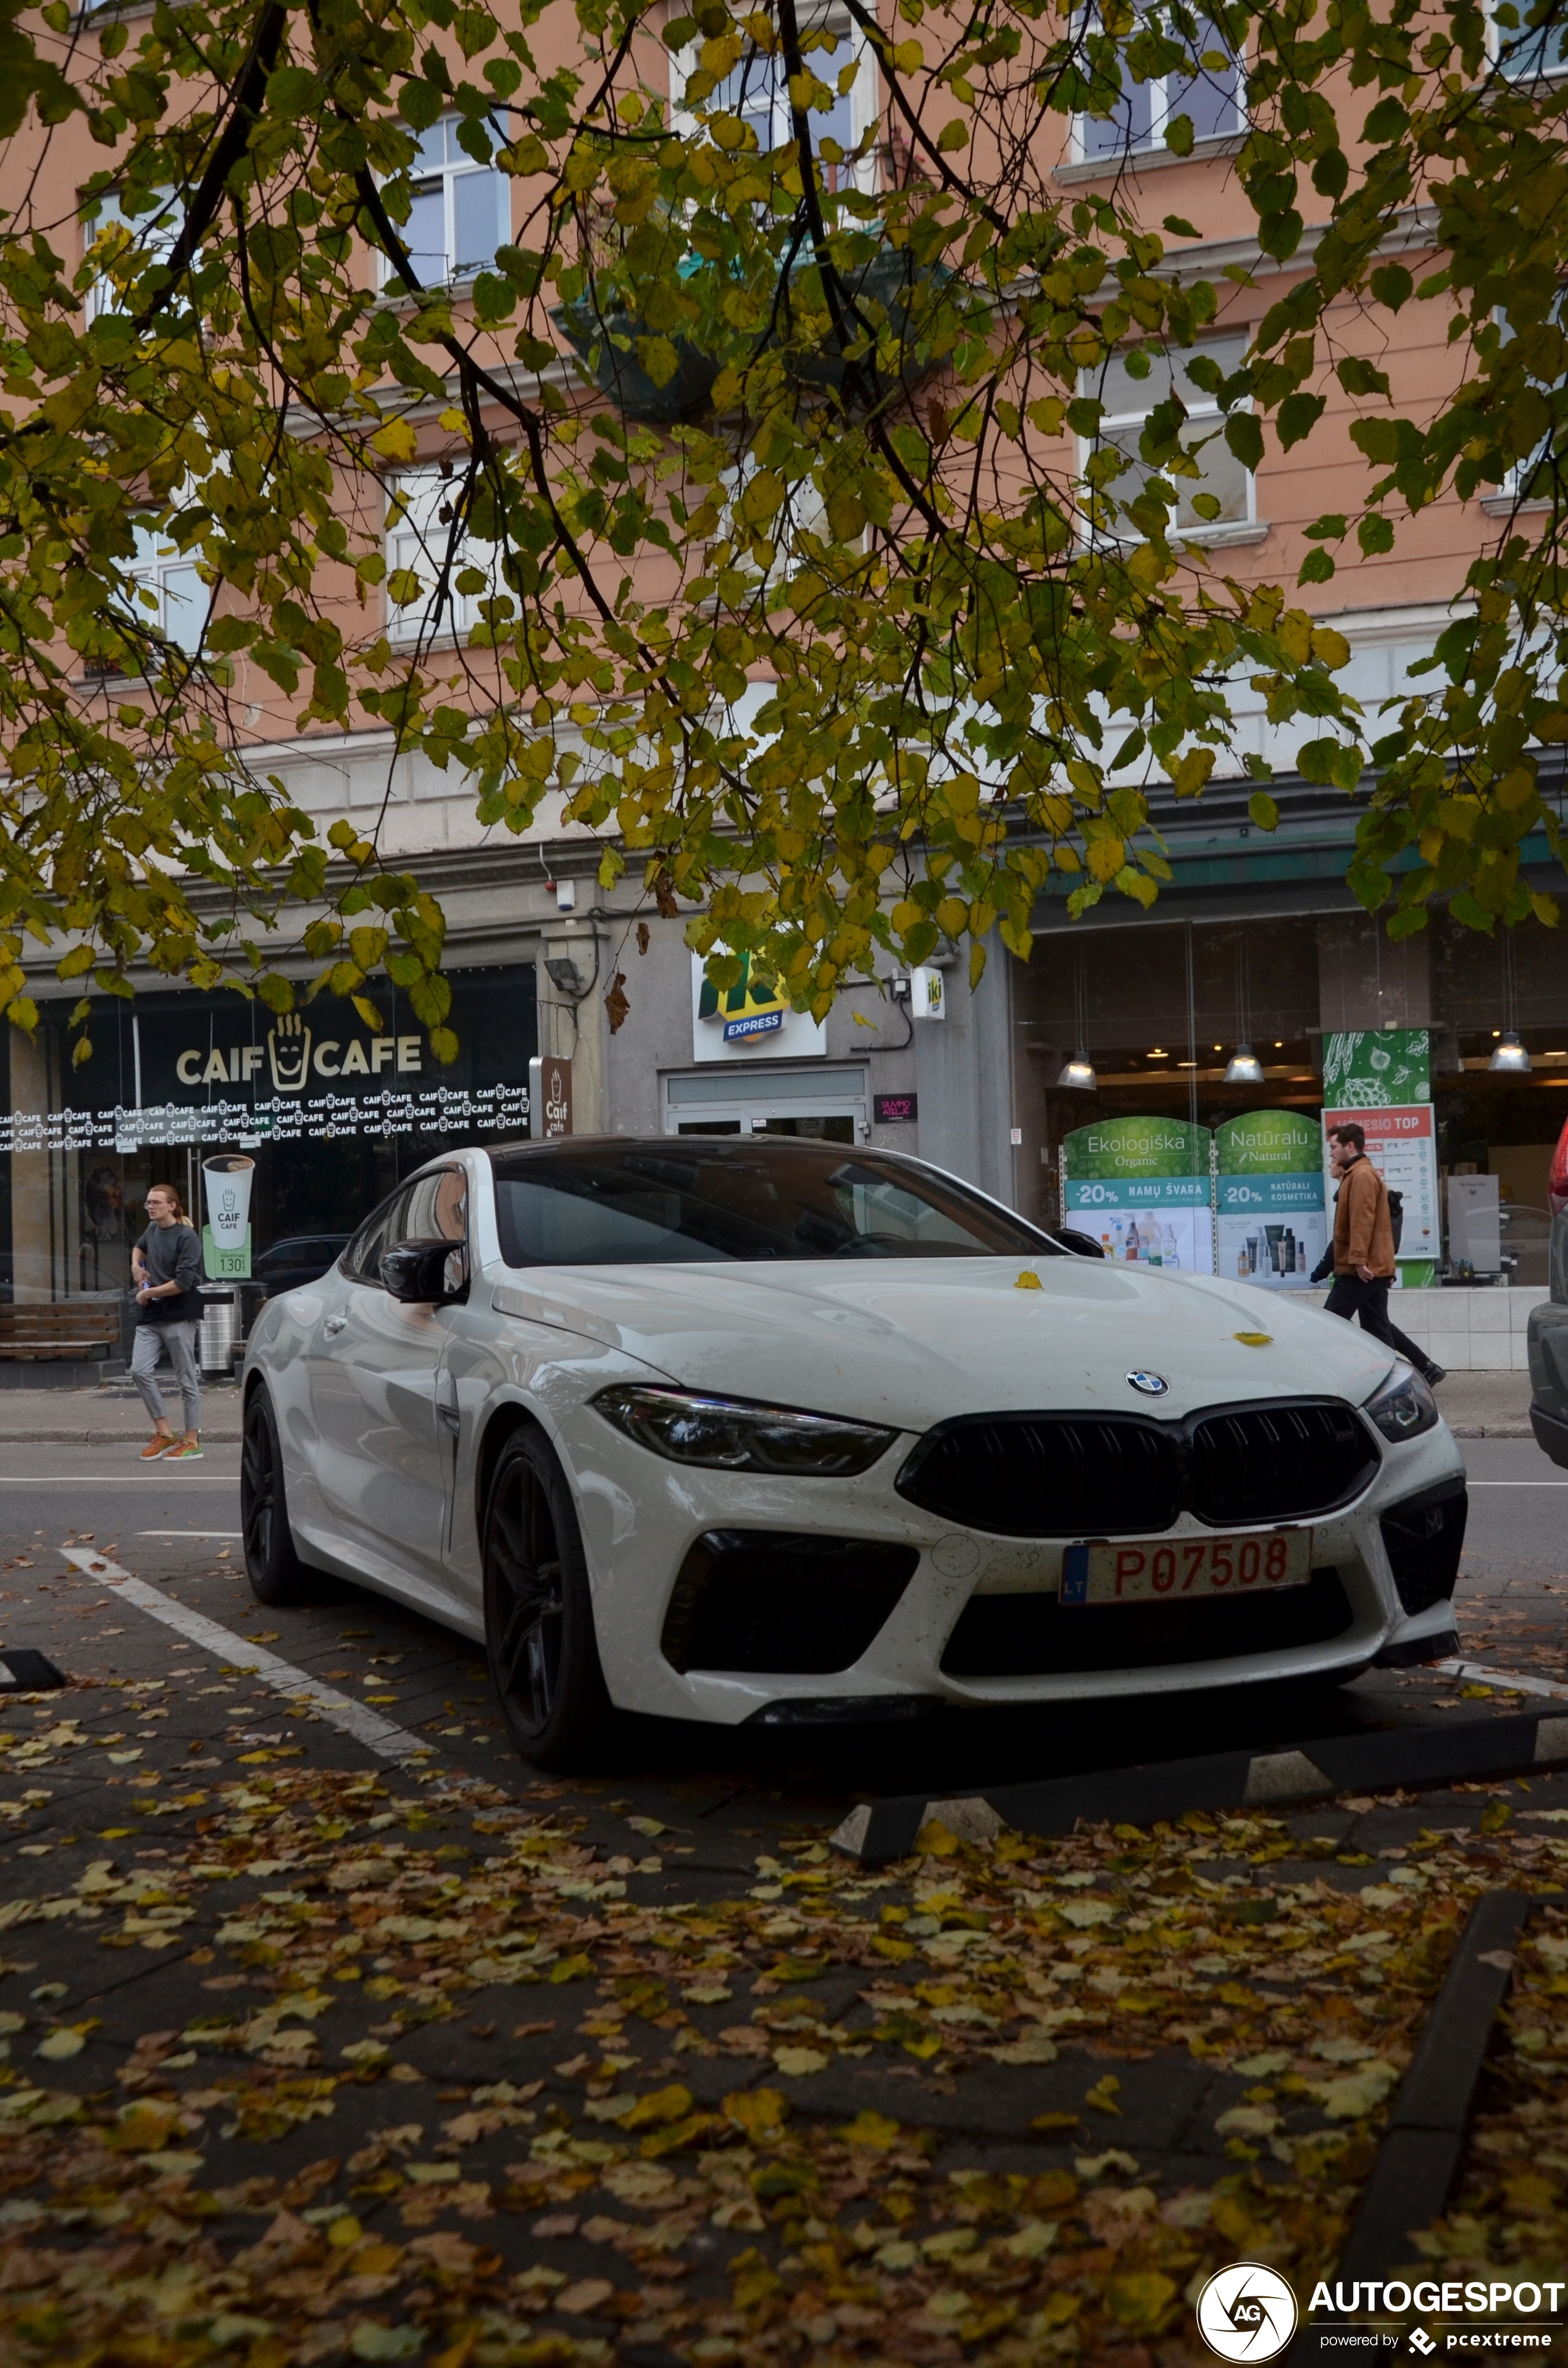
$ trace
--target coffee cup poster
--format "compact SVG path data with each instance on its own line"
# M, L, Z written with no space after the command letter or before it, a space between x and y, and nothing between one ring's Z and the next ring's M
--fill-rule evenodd
M1213 1272L1210 1131L1187 1121L1161 1117L1125 1117L1094 1121L1065 1135L1060 1149L1064 1223L1097 1240L1108 1259L1155 1269L1203 1273Z

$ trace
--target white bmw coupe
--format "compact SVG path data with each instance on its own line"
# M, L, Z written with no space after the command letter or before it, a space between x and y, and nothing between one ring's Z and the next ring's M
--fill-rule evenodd
M243 1526L250 1585L264 1603L305 1600L334 1576L381 1591L483 1643L511 1736L525 1757L551 1769L588 1763L619 1709L731 1725L903 1717L939 1703L979 1707L1304 1679L1339 1683L1369 1666L1426 1662L1455 1649L1451 1601L1467 1511L1462 1462L1424 1382L1359 1329L1245 1285L1083 1257L940 1170L882 1151L760 1136L570 1139L446 1156L403 1183L365 1224L327 1276L269 1299L253 1328L244 1375Z

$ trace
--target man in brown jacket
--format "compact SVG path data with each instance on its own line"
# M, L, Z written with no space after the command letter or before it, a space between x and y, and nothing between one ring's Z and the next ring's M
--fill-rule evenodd
M1365 1154L1365 1133L1359 1124L1347 1121L1330 1131L1329 1159L1340 1180L1335 1201L1333 1245L1335 1278L1324 1310L1351 1321L1358 1314L1362 1326L1404 1359L1432 1385L1446 1378L1445 1372L1393 1325L1388 1314L1389 1291L1396 1271L1395 1249L1387 1189L1380 1172Z

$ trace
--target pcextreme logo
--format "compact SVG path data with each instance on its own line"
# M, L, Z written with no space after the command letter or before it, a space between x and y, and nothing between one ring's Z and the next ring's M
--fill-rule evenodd
M1199 2296L1197 2310L1199 2331L1209 2349L1225 2362L1262 2362L1275 2359L1292 2340L1299 2314L1293 2290L1279 2272L1263 2264L1233 2263L1211 2276Z

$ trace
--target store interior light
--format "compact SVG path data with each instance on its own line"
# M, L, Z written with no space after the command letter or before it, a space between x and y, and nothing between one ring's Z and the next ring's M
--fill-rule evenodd
M1152 1060L1165 1060L1170 1057L1167 1052L1161 1048L1156 1047L1151 1049L1146 1057Z
M1225 1070L1223 1082L1229 1085L1260 1085L1265 1082L1263 1066L1249 1045L1244 1043L1237 1047Z
M1085 1051L1081 1048L1063 1065L1057 1081L1059 1087L1075 1090L1095 1091L1097 1083L1096 1072Z
M1510 1030L1501 1037L1488 1064L1491 1071L1516 1074L1529 1073L1532 1065L1530 1056L1514 1031Z

